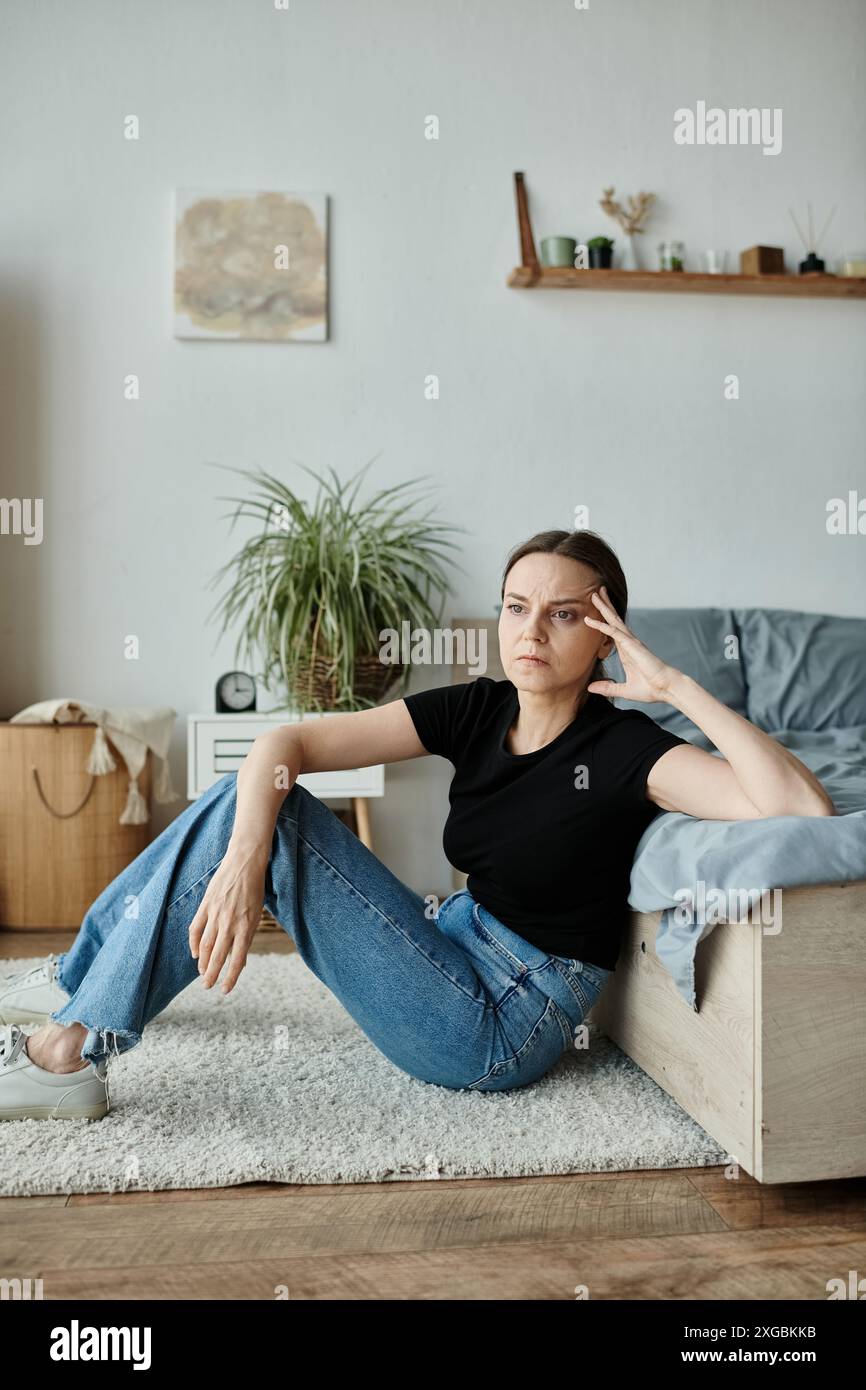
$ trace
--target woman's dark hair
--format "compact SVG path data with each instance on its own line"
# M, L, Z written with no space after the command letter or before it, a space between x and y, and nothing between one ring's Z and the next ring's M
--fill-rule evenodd
M517 561L532 553L544 553L562 555L580 562L594 570L605 587L612 606L622 621L626 621L628 594L626 579L618 558L613 551L597 533L587 530L551 530L538 533L512 550L508 555L503 572L500 596L503 600L508 573ZM597 659L588 682L609 679L602 659Z

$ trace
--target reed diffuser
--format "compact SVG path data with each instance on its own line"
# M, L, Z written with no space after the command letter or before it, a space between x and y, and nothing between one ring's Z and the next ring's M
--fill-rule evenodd
M807 202L807 210L808 242L804 236L791 208L787 209L806 253L806 259L799 264L799 274L825 273L825 262L817 256L819 246L831 223L838 205L834 205L817 239L814 239L811 202Z

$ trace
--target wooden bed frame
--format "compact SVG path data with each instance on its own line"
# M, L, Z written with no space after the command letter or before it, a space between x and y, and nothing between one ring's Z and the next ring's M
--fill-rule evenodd
M775 935L750 918L734 924L719 923L698 946L694 962L698 1011L690 1010L654 949L661 914L633 913L617 966L588 1017L684 1108L749 1174L762 1183L801 1182L866 1175L866 881L782 889L782 929Z

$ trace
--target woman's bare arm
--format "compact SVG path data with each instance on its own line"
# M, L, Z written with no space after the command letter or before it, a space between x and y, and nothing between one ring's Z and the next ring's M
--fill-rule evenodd
M684 810L693 815L719 819L750 819L791 815L817 817L835 815L835 806L818 778L790 751L752 723L724 705L691 678L678 671L671 672L667 700L695 723L722 753L724 761L699 748L681 746L667 751L652 768L647 783L647 796L665 809Z
M646 797L666 810L680 811L705 819L753 819L792 815L810 817L835 816L834 803L817 777L793 753L739 714L727 707L692 678L660 661L630 630L611 605L604 585L590 596L604 618L585 617L584 622L613 638L626 678L622 684L607 680L589 682L589 691L644 702L666 701L700 728L723 755L722 760L696 747L678 746L667 751L654 764L646 781Z
M230 842L231 848L268 861L278 810L300 774L353 769L414 758L428 754L420 740L403 698L369 710L308 718L296 724L282 725L257 737L237 776L237 808Z
M400 699L374 709L305 720L293 725L278 726L255 740L237 775L235 820L225 854L189 926L189 945L205 987L210 989L228 964L222 985L223 992L230 993L244 967L250 943L258 927L265 895L266 875L279 808L300 773L358 768L426 755L404 701Z

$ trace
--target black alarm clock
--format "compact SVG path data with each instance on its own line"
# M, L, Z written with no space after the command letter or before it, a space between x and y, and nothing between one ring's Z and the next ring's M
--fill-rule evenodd
M215 690L216 713L240 713L256 710L256 688L254 678L245 672L233 671L223 675L218 679Z

